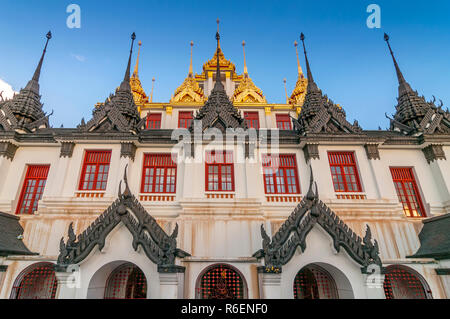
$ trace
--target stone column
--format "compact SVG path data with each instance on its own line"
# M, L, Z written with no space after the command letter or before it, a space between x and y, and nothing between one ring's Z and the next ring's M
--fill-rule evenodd
M4 257L0 257L0 296L3 289L3 284L5 279L8 266L7 265L3 265L3 260L5 259Z
M383 285L384 281L385 275L378 272L376 272L372 274L363 274L363 278L367 296L368 299L385 299L385 294Z
M170 266L162 267L158 266L158 269L160 281L160 299L184 299L184 291L185 271L185 267L173 265L174 266Z
M278 268L279 272L271 272L267 271L266 267L262 266L258 268L258 273L259 295L260 299L282 299L281 278L282 274L281 273L281 269Z
M81 287L80 277L80 273L78 267L75 268L60 269L56 269L56 277L58 282L58 286L56 296L57 299L77 299L77 292Z

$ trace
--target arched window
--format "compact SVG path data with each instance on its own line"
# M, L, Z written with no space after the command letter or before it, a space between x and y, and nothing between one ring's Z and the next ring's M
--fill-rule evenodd
M406 267L397 265L387 266L384 283L384 288L386 299L432 299L431 291L423 278L418 274L412 270Z
M201 276L197 285L197 298L202 299L242 299L246 298L246 288L242 276L232 266L221 264L207 268L205 272Z
M107 282L104 299L146 299L147 295L147 281L143 272L135 265L131 263L126 263L115 269L110 275Z
M332 277L326 270L319 266L314 264L311 264L301 269L296 276L294 282L294 299L337 299L339 298L334 279Z
M37 263L27 268L19 275L14 283L11 295L11 299L55 299L57 287L57 281L54 269L54 265L50 263Z

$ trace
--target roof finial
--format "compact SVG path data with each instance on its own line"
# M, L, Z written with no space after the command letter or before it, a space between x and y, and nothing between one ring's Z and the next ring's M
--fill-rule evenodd
M142 41L139 41L138 44L139 45L137 59L134 71L132 77L137 78L138 76L139 59L140 57L140 51L142 43Z
M130 75L131 63L132 53L133 49L134 41L136 38L136 36L134 32L133 33L131 36L132 41L131 44L130 53L126 71L125 74L123 82L121 83L120 90L127 90L131 91L130 80Z
M289 104L289 100L287 90L287 86L286 84L287 82L286 78L283 79L285 91L286 97L286 104Z
M219 25L220 21L218 17L216 21L217 23L217 34L219 34ZM218 44L218 48L220 48L220 39L219 37Z
M297 45L298 47L298 42L296 41L295 40L294 44L296 51L297 60L298 68L298 74L299 78L304 78L303 72L301 67L299 59L299 55Z
M193 50L194 42L192 41L190 42L191 50L190 60L189 75L191 77L193 77Z
M153 101L153 97L154 87L155 79L153 76L152 81L152 87L150 99L150 103L154 102Z
M26 87L26 89L32 90L33 91L38 94L39 92L39 80L42 66L49 40L52 38L52 34L50 30L46 35L47 40L41 57L37 67L34 73L32 80L29 81Z
M315 82L314 81L310 67L307 55L304 39L306 38L302 32L300 38L303 44L304 52L306 63L307 71L308 85L307 90L310 91L314 90L318 90L318 88Z
M389 41L390 37L385 32L384 35L384 39L386 42L388 46L391 56L392 56L397 75L399 84L399 97L404 93L408 91L412 91L411 87L410 86L406 81L398 65L393 52L390 45Z
M220 62L219 58L220 46L220 36L219 32L216 33L217 47L217 53L216 51L217 58L216 62L217 66L216 73L216 82L214 88L215 89L224 89L222 82L221 84L220 69ZM219 26L219 19L217 19L217 22Z
M246 63L245 47L246 44L245 41L242 41L243 52L244 58L244 77L248 77L248 71Z

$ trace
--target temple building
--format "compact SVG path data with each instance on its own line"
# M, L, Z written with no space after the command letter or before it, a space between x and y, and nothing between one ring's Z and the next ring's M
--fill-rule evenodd
M44 49L33 77L13 98L0 101L0 299L143 299L147 298L228 299L262 298L313 299L441 299L450 297L450 161L450 112L414 91L401 72L387 35L385 37L399 83L397 104L386 130L364 130L357 122L348 120L344 108L326 95L313 75L314 53L306 50L305 35L300 36L305 62L306 76L301 66L297 41L295 41L297 82L290 95L285 84L286 103L270 103L247 68L246 43L242 43L244 57L243 74L224 53L217 30L216 50L203 65L201 74L194 73L192 59L194 43L190 44L191 56L186 78L174 84L174 94L164 102L154 102L154 77L151 90L144 89L139 76L140 54L146 47L139 41L134 72L132 68L135 33L131 37L131 49L124 75L117 89L102 103L93 103L93 111L74 128L52 128L50 115L44 112L40 97L50 90L39 85L40 72L45 72L45 56L52 34L48 33Z

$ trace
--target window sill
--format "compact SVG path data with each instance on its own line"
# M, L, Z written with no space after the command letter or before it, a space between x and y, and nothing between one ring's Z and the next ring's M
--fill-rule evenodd
M76 191L74 195L78 198L103 198L105 194L105 191Z
M211 199L215 198L224 199L234 199L235 197L235 192L220 192L216 191L216 192L207 191L206 193L205 191L206 198Z
M348 199L355 200L353 199L360 200L366 200L367 198L366 194L365 193L355 192L346 192L344 193L336 193L336 198L339 199Z
M266 200L269 202L299 202L302 200L302 196L299 194L266 194Z
M145 202L152 201L175 201L176 196L175 194L163 193L140 193L139 196L140 201L147 201Z

